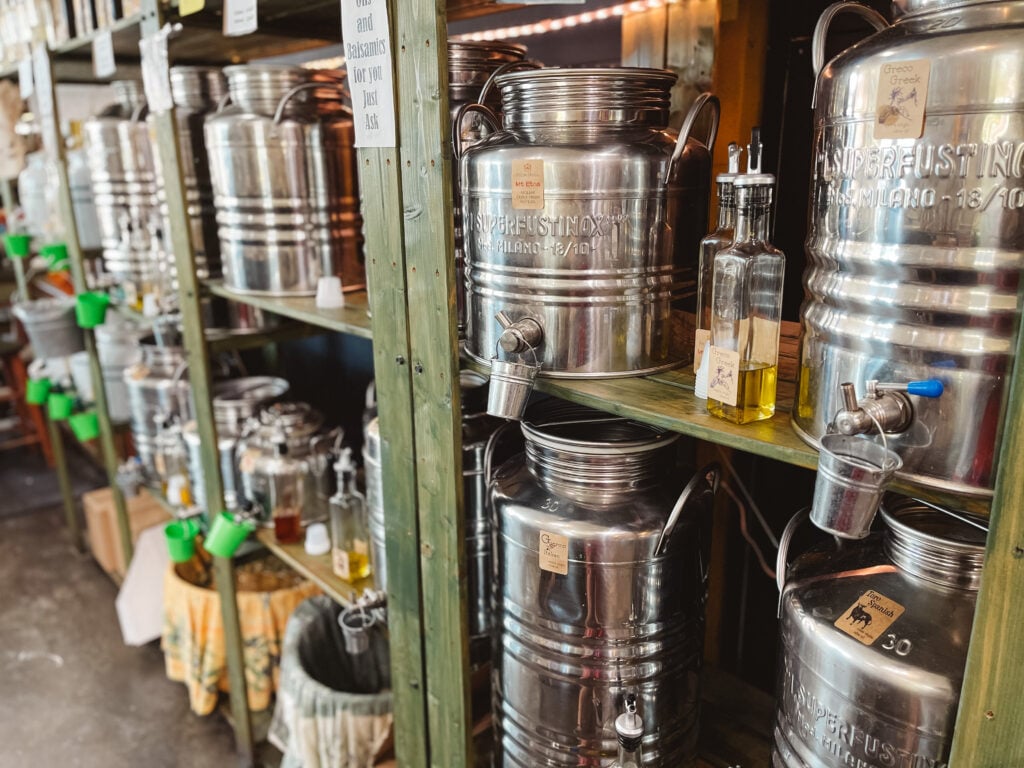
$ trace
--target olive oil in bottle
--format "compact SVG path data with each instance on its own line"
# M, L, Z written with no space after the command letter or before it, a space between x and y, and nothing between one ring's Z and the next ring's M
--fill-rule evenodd
M710 414L734 423L741 424L772 418L775 411L778 353L785 255L769 243L768 235L774 175L749 172L736 178L737 214L734 244L727 249L715 254L712 272L712 320L707 409Z
M370 575L369 546L370 542L368 512L365 497L357 489L355 483L355 467L351 455L351 449L345 448L335 466L338 476L338 490L330 500L330 515L332 542L332 568L336 575L350 582L365 578Z

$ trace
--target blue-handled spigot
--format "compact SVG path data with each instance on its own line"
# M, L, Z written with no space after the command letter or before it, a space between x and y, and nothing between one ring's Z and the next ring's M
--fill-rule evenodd
M909 395L931 398L941 397L945 388L938 378L904 383L885 383L874 380L866 381L867 397L858 401L853 383L845 383L841 385L844 407L835 417L834 424L837 431L849 435L869 433L878 429L890 434L899 433L908 429L913 420L914 410Z

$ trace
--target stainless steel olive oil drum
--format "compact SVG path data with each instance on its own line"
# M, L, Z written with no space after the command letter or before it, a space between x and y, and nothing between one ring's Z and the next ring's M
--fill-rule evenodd
M226 82L221 70L213 67L175 66L170 69L171 92L174 102L186 195L187 212L190 224L190 234L199 278L216 277L220 275L219 249L208 158L204 137L203 126L206 116L215 111L227 92ZM165 224L168 228L166 204L162 184L157 194ZM154 156L158 178L163 178L158 151Z
M701 551L700 517L713 498L714 470L699 473L681 490L674 464L676 435L581 407L561 405L529 412L521 425L527 449L501 466L491 485L492 518L495 529L494 702L499 757L495 764L507 768L610 766L618 754L614 720L623 713L627 696L636 696L643 724L643 766L690 766L696 745L706 583Z
M527 353L532 347L541 365L541 375L582 378L633 375L674 366L692 357L692 321L688 332L677 308L696 295L697 247L706 230L710 177L709 147L683 131L679 140L667 130L671 88L677 77L668 71L641 69L550 69L503 74L495 79L502 99L504 129L466 150L460 166L467 279L467 352L480 362L494 357L499 336L506 353ZM717 124L717 98L700 98L687 125L702 106L713 105Z
M339 274L347 285L362 284L365 280L361 262L361 232L351 118L342 103L342 78L337 72L270 65L231 66L224 69L233 105L207 118L205 129L225 285L241 292L275 295L314 295L319 276Z
M903 457L903 479L958 493L990 495L999 447L1000 412L1015 342L1019 277L1024 258L1024 80L1016 75L1024 68L1024 2L986 2L975 0L905 0L896 4L902 13L892 27L862 8L880 31L836 57L819 74L816 90L814 165L808 238L800 381L795 426L805 440L815 444L842 405L840 383L853 382L862 396L868 379L896 383L939 378L946 392L934 400L913 398L913 418L907 430L889 436L889 445ZM816 60L820 67L828 22L837 11L834 7L823 16L815 37Z
M184 352L182 348L149 343L144 342L140 345L142 352L142 360L124 369L124 381L127 387L131 416L130 424L137 453L150 480L159 477L155 462L156 452L161 424L166 421L187 422L192 416L192 406Z
M452 131L467 131L477 136L477 122L468 119L465 126L455 124L462 106L477 102L488 79L501 67L523 61L526 53L526 47L499 41L472 42L448 40L449 106L453 124ZM456 271L457 276L456 293L458 305L460 331L464 330L465 303L464 256L462 240L461 203L459 192L458 169L454 167L455 177L453 185ZM500 115L500 96L497 89L491 88L485 104L492 112Z
M894 766L946 768L948 761L984 556L985 532L912 500L889 498L880 514L888 530L838 550L831 541L798 558L791 569L782 596L781 642L772 768L846 768L850 766Z
M116 81L112 85L118 101L84 123L83 134L102 241L104 268L120 282L130 281L139 293L158 283L165 263L161 239L163 225L157 205L154 157L145 115L145 103L140 83L133 81Z

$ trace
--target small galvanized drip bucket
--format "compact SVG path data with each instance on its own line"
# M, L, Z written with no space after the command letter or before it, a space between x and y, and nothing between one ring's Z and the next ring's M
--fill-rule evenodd
M39 299L15 303L12 308L15 315L23 324L37 358L41 359L66 357L84 349L84 341L82 333L75 321L75 302L73 298L63 299Z
M533 359L533 364L500 359L497 355L491 359L491 369L487 413L492 416L513 420L520 420L524 415L536 377L541 367L533 347L528 347Z
M862 539L869 534L872 521L879 508L885 488L902 465L899 455L889 448L883 431L883 443L879 444L863 437L829 434L821 438L818 468L810 517L817 527L838 537L850 539Z

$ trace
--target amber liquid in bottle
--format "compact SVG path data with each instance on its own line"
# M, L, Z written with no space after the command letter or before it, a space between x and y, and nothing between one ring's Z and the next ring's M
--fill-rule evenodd
M298 509L279 510L275 510L273 517L275 536L280 543L298 543L301 539L302 530L300 513Z
M777 372L777 366L753 362L740 365L738 383L737 402L734 406L709 398L707 407L709 413L725 420L738 424L742 424L773 417L775 411Z

